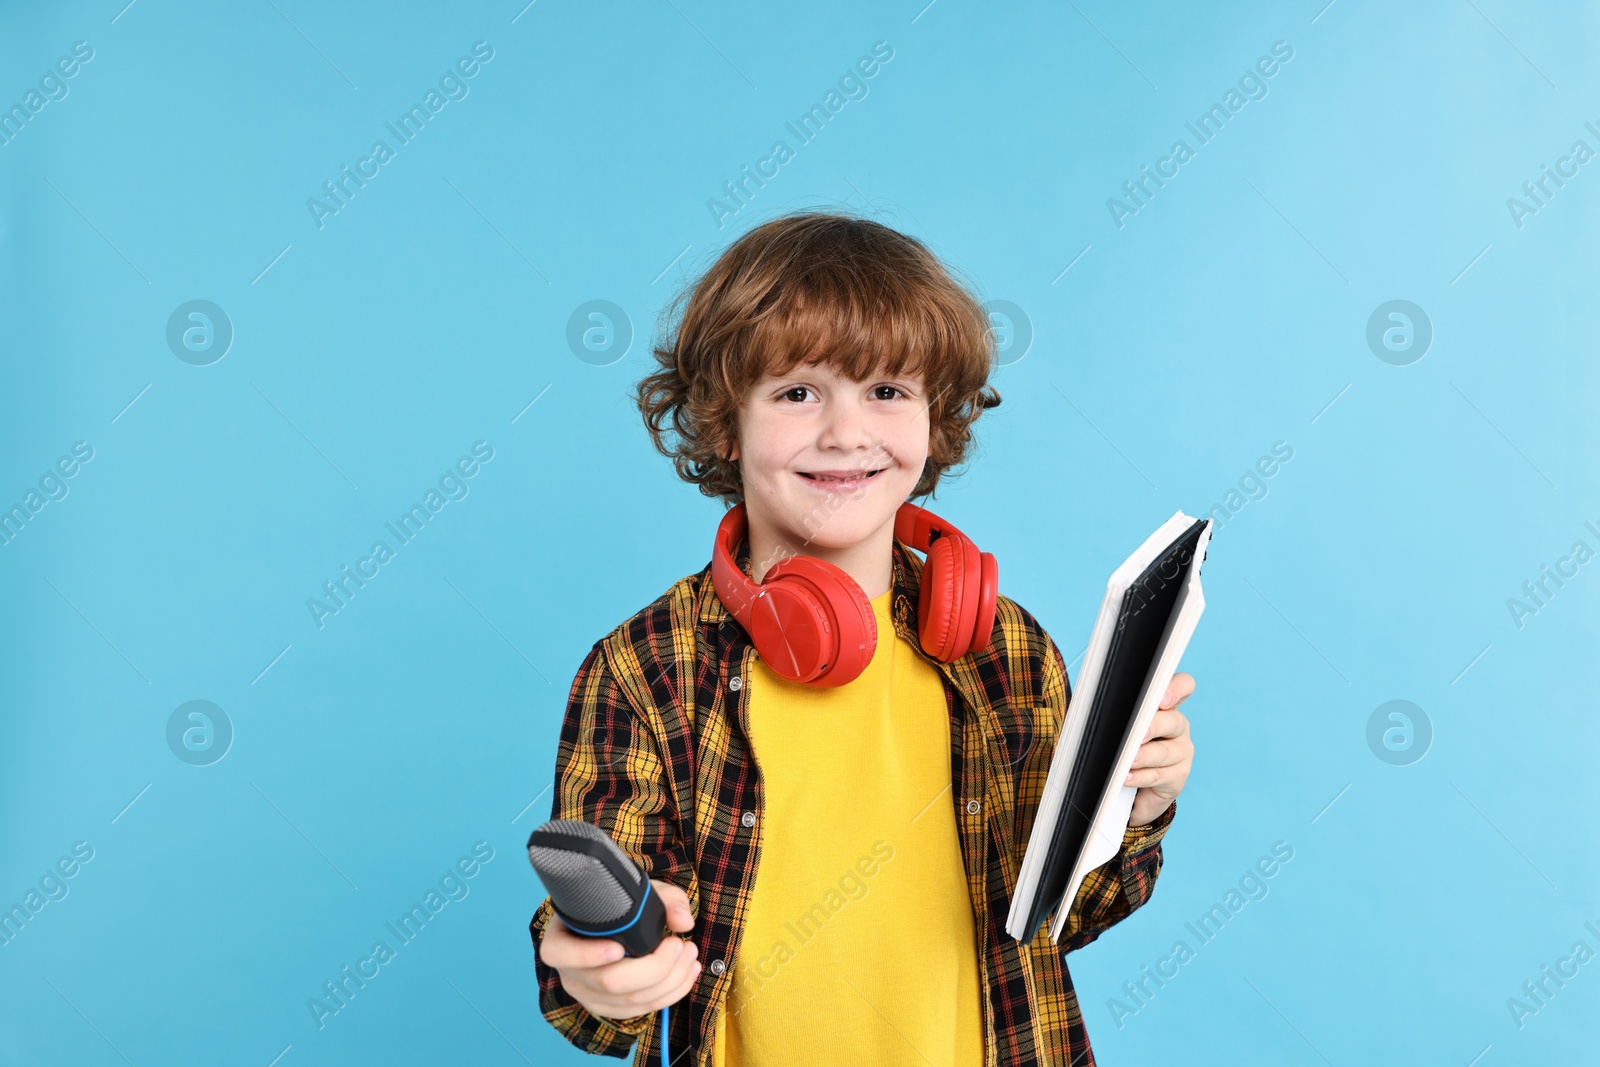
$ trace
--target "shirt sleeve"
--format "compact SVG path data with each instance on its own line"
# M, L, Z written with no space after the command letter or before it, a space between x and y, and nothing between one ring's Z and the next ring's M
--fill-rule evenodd
M653 878L682 884L691 869L677 831L677 816L665 766L655 736L632 708L612 672L601 643L597 643L580 666L572 686L558 744L551 818L580 820L601 828ZM546 964L538 950L554 909L548 895L537 909L528 928L533 943L541 1012L563 1037L586 1053L626 1058L637 1037L651 1022L653 1012L615 1021L591 1013L566 992L555 969Z
M1161 840L1175 815L1177 804L1175 799L1164 812L1148 825L1126 827L1122 845L1117 855L1086 875L1076 894L1058 943L1064 952L1082 948L1144 904L1151 896L1162 865Z

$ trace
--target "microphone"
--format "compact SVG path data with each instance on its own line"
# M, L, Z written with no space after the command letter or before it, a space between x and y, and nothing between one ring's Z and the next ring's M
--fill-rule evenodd
M577 936L610 937L620 942L628 956L645 956L654 951L668 934L665 906L641 867L626 855L610 836L597 827L579 820L552 819L533 831L527 845L530 863L549 894L556 913ZM667 1064L668 1007L661 1008L661 1055L663 1067Z
M528 841L529 860L551 897L554 909L573 932L582 936L615 938L630 956L643 956L653 952L668 933L665 907L640 866L630 859L608 835L594 825L579 820L552 819L533 831Z

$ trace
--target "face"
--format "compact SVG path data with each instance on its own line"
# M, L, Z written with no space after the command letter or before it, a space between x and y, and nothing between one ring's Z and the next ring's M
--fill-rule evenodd
M929 406L920 374L852 381L831 368L808 363L780 376L768 375L754 385L740 406L738 442L729 457L739 461L753 541L758 528L771 536L761 538L787 553L828 556L880 539L887 557L895 513L911 494L923 472L930 446Z

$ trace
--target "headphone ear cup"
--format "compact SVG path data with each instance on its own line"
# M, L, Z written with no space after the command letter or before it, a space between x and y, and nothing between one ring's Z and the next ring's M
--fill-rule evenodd
M788 679L825 687L841 686L857 678L871 661L876 647L877 627L871 604L854 580L836 566L810 556L791 556L772 567L764 577L763 586L796 599L796 609L764 630L765 645L756 640L757 649L775 672ZM792 662L798 670L786 674L784 668Z
M925 651L943 662L949 662L966 654L972 647L981 607L982 560L976 546L962 537L942 537L930 544L922 574L922 584L919 596L920 633Z
M976 629L981 581L981 554L976 545L963 537L951 537L954 544L954 573L958 576L956 601L952 606L952 645L949 658L953 660L967 654L971 649Z
M844 576L838 581L839 591L828 599L835 611L834 621L836 626L835 658L815 681L818 686L835 687L847 684L861 675L874 658L878 635L878 629L871 603L853 579Z
M922 571L919 595L919 635L925 652L946 663L955 657L949 654L953 644L952 634L954 619L952 605L957 595L957 573L954 556L955 539L941 537L929 546Z
M981 577L978 589L977 619L975 623L970 651L984 651L990 642L995 621L998 593L997 559L992 554L985 552L981 554Z
M751 640L762 660L776 674L788 681L800 683L810 682L831 658L832 627L820 597L802 578L784 582L761 582L746 612L747 626Z

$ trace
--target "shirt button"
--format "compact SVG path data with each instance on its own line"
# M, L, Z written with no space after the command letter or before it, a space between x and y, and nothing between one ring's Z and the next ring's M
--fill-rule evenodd
M741 817L742 826L749 827L754 825L756 821L756 814L752 811L745 811Z
M966 810L969 814L977 815L981 809L981 801L975 799L967 801Z
M719 958L713 960L709 965L709 970L713 975L720 976L724 973L726 966L723 960Z
M734 676L728 683L729 689L735 692L739 691L742 687L743 683L742 677L738 676Z

